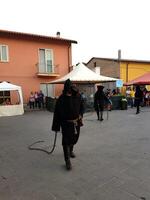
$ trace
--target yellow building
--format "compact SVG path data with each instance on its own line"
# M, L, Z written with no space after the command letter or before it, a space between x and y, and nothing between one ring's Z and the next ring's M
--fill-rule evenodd
M118 59L108 58L100 58L94 57L89 60L89 62L85 65L94 71L99 71L100 74L106 76L108 76L121 79L123 80L123 83L127 82L145 74L146 73L150 72L150 61L140 60L136 60L122 59L118 57ZM124 93L125 87L122 90ZM99 70L96 69L99 68Z
M121 79L125 82L131 81L132 80L149 72L150 72L150 61L140 61L136 60L138 61L130 60L132 61L126 60L121 60L120 63L120 79Z
M136 60L128 61L130 60L125 60L120 62L120 79L122 79L124 83L132 80L149 72L150 72L150 61L142 61ZM148 91L150 88L148 85L147 87ZM123 88L123 93L125 89L126 88Z

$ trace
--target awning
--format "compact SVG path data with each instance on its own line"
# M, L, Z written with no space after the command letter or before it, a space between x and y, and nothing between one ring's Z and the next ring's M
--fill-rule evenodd
M150 72L147 73L139 77L137 77L137 78L125 83L124 82L124 86L135 85L150 85Z

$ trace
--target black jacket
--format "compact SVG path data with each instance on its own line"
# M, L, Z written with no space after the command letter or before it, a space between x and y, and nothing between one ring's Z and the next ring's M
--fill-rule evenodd
M95 93L94 98L94 106L96 109L97 105L105 106L104 105L104 103L109 101L107 97L103 91L101 90L99 90Z
M139 88L141 87L136 87L135 98L137 100L142 101L143 97L143 93L141 89Z
M62 130L62 136L63 134L62 141L62 145L67 145L74 144L78 141L80 130L80 117L83 116L83 102L80 94L78 94L74 96L67 96L64 94L62 94L58 99L55 107L53 119L52 128L53 131L60 131L61 128ZM72 122L77 119L76 123Z

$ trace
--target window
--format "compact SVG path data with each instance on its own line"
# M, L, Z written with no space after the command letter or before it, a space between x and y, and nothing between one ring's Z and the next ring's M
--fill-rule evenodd
M6 45L1 45L0 43L0 61L7 62L8 62L8 46Z
M53 73L53 51L50 49L39 49L39 72L42 73Z
M7 100L5 99L9 99L10 101L10 91L0 91L0 104L1 104Z
M41 89L45 97L47 96L48 97L54 97L54 86L51 84L40 84L40 91Z

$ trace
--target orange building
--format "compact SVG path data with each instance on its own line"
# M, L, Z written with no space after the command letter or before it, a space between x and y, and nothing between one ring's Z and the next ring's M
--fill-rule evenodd
M29 96L31 91L35 92L36 91L42 90L45 96L57 96L60 94L60 90L62 90L62 85L55 86L48 83L53 80L59 77L63 76L69 72L72 65L72 43L77 43L76 41L62 38L61 39L60 34L58 31L56 37L54 37L39 35L24 33L8 31L4 30L0 30L0 82L5 81L9 82L16 85L22 86L24 103L28 103Z

